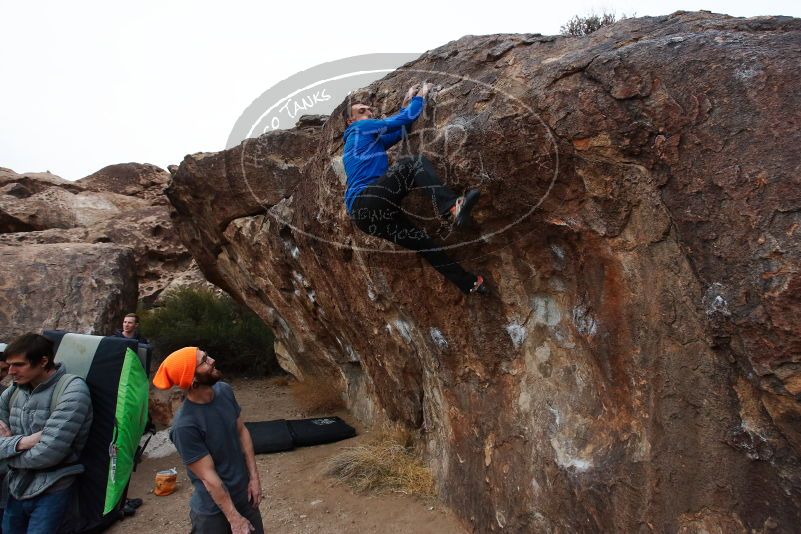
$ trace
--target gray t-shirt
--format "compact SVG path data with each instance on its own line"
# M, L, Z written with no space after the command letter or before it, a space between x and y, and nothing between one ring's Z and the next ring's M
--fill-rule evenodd
M215 466L216 471L225 485L234 503L246 502L249 477L236 423L241 411L230 385L223 382L219 382L213 386L214 398L209 404L198 404L186 399L174 419L170 436L186 466L210 454ZM196 514L207 515L216 514L221 512L205 488L203 482L187 469L189 477L194 487L194 491L190 501L190 507Z

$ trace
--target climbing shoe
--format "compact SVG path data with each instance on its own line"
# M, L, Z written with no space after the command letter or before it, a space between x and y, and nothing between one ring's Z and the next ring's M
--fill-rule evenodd
M469 220L470 212L478 200L481 192L477 189L470 189L463 195L459 197L454 205L450 209L450 213L453 219L454 225L456 227L461 227Z
M470 290L470 294L475 293L482 295L489 295L489 286L485 283L484 279L481 275L477 275L477 278L473 286Z

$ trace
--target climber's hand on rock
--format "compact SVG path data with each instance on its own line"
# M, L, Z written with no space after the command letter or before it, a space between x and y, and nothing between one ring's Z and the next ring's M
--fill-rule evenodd
M404 106L405 108L408 103L415 95L419 90L420 88L420 84L413 84L408 90L404 99L403 104L403 108Z
M431 89L433 88L434 84L426 82L426 83L422 84L422 86L419 91L417 95L425 98Z

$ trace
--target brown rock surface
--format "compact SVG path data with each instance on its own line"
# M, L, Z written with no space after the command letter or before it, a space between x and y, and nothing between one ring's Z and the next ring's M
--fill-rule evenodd
M72 225L62 222L58 224L59 219L66 219L67 217L55 217L48 212L34 214L36 208L28 207L29 203L25 201L21 202L17 199L25 199L35 195L41 194L50 189L64 190L65 194L82 192L81 187L50 173L32 173L18 174L9 169L0 167L0 233L36 230L49 227L47 222L35 219L40 215L61 227L68 227Z
M51 187L23 198L11 195L0 196L0 220L12 220L8 227L0 227L0 232L20 231L16 229L41 230L52 228L70 228L90 225L117 217L124 212L143 208L147 206L147 202L133 197L106 192L83 192L74 193L59 187Z
M172 202L177 222L197 221L201 224L184 224L180 229L181 239L190 251L209 281L227 290L227 282L213 266L224 240L223 232L232 220L264 212L267 207L275 205L288 196L301 178L301 169L318 143L319 125L284 132L274 136L264 136L222 153L201 153L186 157L176 172L166 192L168 198L186 198L198 203ZM209 220L199 220L209 215Z
M174 231L163 188L170 175L154 165L132 163L109 166L77 182L68 182L52 175L18 175L7 169L0 169L0 184L6 184L0 191L0 244L11 245L58 243L113 243L130 247L134 250L140 300L148 304L155 300L165 288L188 269L192 260Z
M101 192L112 192L141 198L159 204L167 204L164 195L164 190L170 179L170 173L152 164L126 163L110 165L75 182L87 190Z
M161 390L151 385L149 394L148 405L148 414L151 421L159 428L166 428L170 426L173 418L183 400L183 391L176 388L168 390Z
M473 231L441 236L469 269L488 274L496 289L494 297L465 299L418 259L356 233L344 212L340 120L323 126L269 134L222 153L187 156L166 192L177 211L176 226L207 278L227 289L274 326L283 358L297 375L325 375L338 382L356 413L367 420L388 417L421 431L442 496L474 532L795 531L801 519L801 273L800 92L801 21L789 18L739 19L705 13L678 13L670 16L627 20L583 38L506 35L464 38L432 51L370 87L374 105L394 111L407 86L424 77L443 86L411 140L457 190L475 184L484 190ZM425 201L407 206L423 216Z
M191 287L197 289L205 289L216 293L222 296L224 292L220 288L208 282L194 260L193 260L186 269L173 275L155 300L155 304L159 305L163 303L163 299L173 291L183 288Z
M49 172L39 173L27 173L19 174L8 168L0 167L0 189L10 185L17 184L28 191L28 195L42 191L50 187L56 186L72 192L81 192L84 188L74 182L62 178Z
M25 332L40 332L46 329L60 329L89 334L104 334L118 328L124 314L136 306L137 292L134 257L131 249L111 244L60 243L28 245L23 247L0 245L0 340L7 341Z

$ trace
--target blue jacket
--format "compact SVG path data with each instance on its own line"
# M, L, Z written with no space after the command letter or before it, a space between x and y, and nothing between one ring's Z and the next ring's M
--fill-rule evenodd
M407 107L403 108L396 114L384 119L365 119L351 123L346 129L343 135L345 142L343 154L343 161L347 177L347 184L345 194L345 203L349 214L352 210L353 202L362 191L388 170L388 160L386 151L403 137L405 127L418 118L423 109L424 101L422 97L415 96Z

